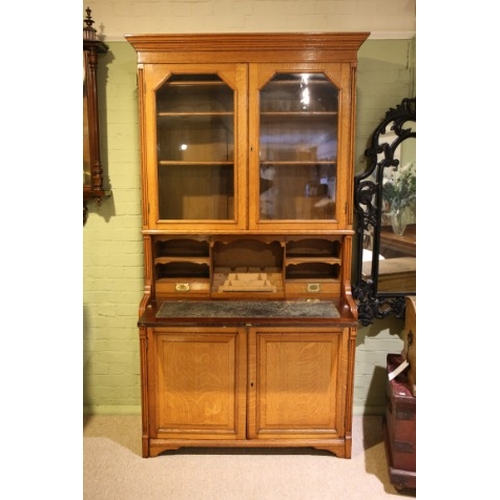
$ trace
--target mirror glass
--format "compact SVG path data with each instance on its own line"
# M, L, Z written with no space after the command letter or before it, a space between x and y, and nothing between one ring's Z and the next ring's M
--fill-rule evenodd
M389 166L384 168L382 179L382 200L380 234L378 260L378 292L416 293L416 137L410 137L398 143L394 150L393 159L398 162L398 166ZM363 271L367 277L372 275L372 268L371 264L373 248L373 240L367 238L363 252ZM387 133L381 134L379 143L394 145L398 139L392 131L394 125L389 125ZM416 132L416 122L406 122L404 127Z

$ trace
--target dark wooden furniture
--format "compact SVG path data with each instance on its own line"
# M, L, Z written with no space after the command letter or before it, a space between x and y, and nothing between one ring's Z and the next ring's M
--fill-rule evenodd
M88 216L88 201L95 200L99 205L103 198L110 195L110 191L104 187L104 178L100 152L100 141L99 122L97 72L99 55L106 54L108 50L108 46L97 38L96 30L91 26L94 22L91 17L91 9L86 8L87 15L83 32L83 225L86 221Z
M386 450L391 483L399 490L407 488L411 489L416 488L416 398L412 393L411 387L408 381L408 372L404 371L392 380L387 382L387 407L384 425ZM387 357L387 373L394 371L404 360L403 356L390 353Z
M181 447L313 447L329 450L343 458L351 455L353 377L357 313L351 294L353 148L357 51L368 33L322 34L126 35L137 52L142 151L143 225L145 260L145 293L139 309L144 458Z
M391 226L382 226L380 234L380 252L385 258L402 257L416 257L416 224L411 224L407 226L403 235L395 234Z

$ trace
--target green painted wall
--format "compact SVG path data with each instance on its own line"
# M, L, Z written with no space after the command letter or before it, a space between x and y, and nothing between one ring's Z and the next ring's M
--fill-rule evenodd
M136 52L127 42L109 42L109 52L100 61L99 76L102 143L102 161L109 175L112 196L100 205L89 204L89 218L83 230L83 402L85 413L140 413L139 344L138 340L137 315L143 287L143 254L141 228L141 188L136 68ZM357 112L356 171L365 169L363 153L372 130L384 116L387 109L397 104L405 97L415 96L415 40L368 40L359 50ZM385 405L385 359L387 353L401 351L403 345L400 335L403 325L402 321L388 319L365 328L360 328L357 341L354 402L354 413L380 413Z

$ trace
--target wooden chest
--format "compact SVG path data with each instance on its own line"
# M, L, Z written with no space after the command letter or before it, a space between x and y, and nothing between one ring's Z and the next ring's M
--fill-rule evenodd
M416 296L409 296L405 298L406 306L405 320L404 337L405 343L404 354L409 364L408 375L408 380L413 396L416 396L416 367L417 363L416 356Z
M385 423L386 448L391 482L397 489L410 488L416 488L416 398L412 393L407 374L409 370L405 370L395 378L387 381L387 403ZM403 355L393 354L387 354L387 375L395 370L404 360Z

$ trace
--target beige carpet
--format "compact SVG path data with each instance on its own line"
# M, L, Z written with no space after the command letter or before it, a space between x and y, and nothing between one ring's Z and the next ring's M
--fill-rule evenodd
M139 416L84 416L83 471L85 500L251 500L373 500L416 496L415 491L398 492L390 483L383 439L381 417L355 417L353 423L353 451L351 460L337 458L330 453L311 450L223 450L211 449L181 450L167 455L146 459L141 458L141 425Z

